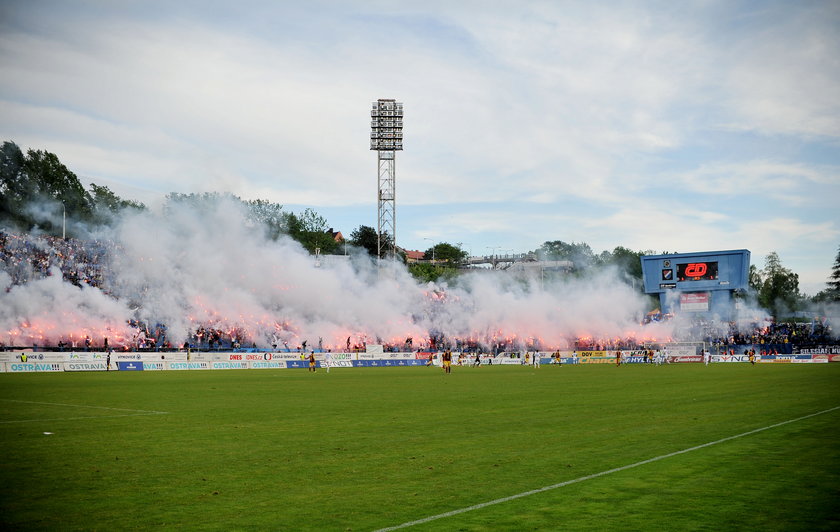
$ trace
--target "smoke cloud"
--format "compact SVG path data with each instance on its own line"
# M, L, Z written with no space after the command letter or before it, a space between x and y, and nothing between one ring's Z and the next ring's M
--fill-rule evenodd
M15 340L26 338L52 343L71 337L110 337L113 344L138 334L127 322L135 319L149 326L165 325L169 341L178 346L201 326L226 331L264 348L285 343L343 349L349 337L352 344L385 342L400 345L410 336L417 347L431 336L474 341L486 347L502 341L512 345L552 348L569 348L577 338L628 338L663 340L673 333L669 323L640 326L646 300L610 271L602 271L590 277L556 280L484 271L462 274L453 285L419 284L402 265L391 263L380 269L362 252L346 257L313 257L290 238L266 239L262 228L249 222L241 204L223 198L199 208L185 203L160 213L145 211L127 214L111 229L95 236L113 242L103 288L77 287L64 280L57 269L48 277L11 288L1 296L0 329ZM0 285L12 285L8 274L0 271Z

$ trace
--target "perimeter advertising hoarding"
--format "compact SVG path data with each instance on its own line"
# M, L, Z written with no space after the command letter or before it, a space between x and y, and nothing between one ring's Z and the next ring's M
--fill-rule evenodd
M30 362L13 362L7 364L8 371L17 373L18 372L59 372L63 371L63 363L39 362L34 363Z
M105 371L108 370L104 361L89 362L81 361L64 362L64 370L69 372L78 371Z
M705 312L709 310L709 292L698 292L696 293L680 293L680 309L685 312Z

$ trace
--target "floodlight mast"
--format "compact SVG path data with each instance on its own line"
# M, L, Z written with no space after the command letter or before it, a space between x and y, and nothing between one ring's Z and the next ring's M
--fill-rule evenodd
M392 99L380 99L372 103L371 122L370 149L377 152L378 186L378 218L377 233L378 237L377 252L380 259L386 254L391 254L392 258L396 258L396 246L395 213L396 209L395 196L395 151L403 150L403 104Z

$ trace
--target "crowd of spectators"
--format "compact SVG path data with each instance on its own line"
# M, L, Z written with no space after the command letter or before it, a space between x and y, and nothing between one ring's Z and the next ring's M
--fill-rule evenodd
M812 347L828 345L838 342L834 334L830 323L826 318L818 319L807 322L779 322L769 321L751 324L745 329L736 323L730 323L728 334L721 336L712 336L708 338L710 344L720 346L755 345L785 345L790 344L800 347Z
M0 230L0 268L9 275L11 282L7 289L60 272L66 281L77 286L88 285L108 291L110 259L118 247L115 243L107 241L70 239ZM838 343L829 323L826 319L815 319L804 323L763 321L748 324L705 321L699 317L675 329L673 341L702 341L718 347L745 345L792 345L798 347L813 347ZM248 347L257 348L246 331L236 328L228 330L207 326L200 326L190 333L184 345L174 346L168 341L164 324L149 325L132 320L127 323L134 335L111 347L136 350L166 350L187 347L212 350ZM430 331L428 338L419 339L407 338L403 341L385 342L378 338L374 341L387 352L450 349L466 353L487 352L499 353L526 350L552 350L558 346L542 345L539 339L493 339L489 341L470 339L449 338L436 331ZM641 350L652 344L630 335L625 338L595 338L589 337L567 338L564 347L580 350L606 351L611 350ZM298 351L307 349L307 342L291 346L284 342L274 341L272 349ZM364 351L367 341L363 337L353 342L347 337L346 351ZM653 312L645 316L644 323L667 321L674 317ZM108 348L107 340L97 342L87 337L85 349ZM57 348L77 348L79 342L61 342ZM317 347L309 344L309 350L325 350L319 339ZM445 298L437 296L434 300L441 303Z
M93 240L66 239L45 235L22 234L0 230L0 259L3 269L11 277L11 286L6 287L6 291L15 286L51 275L52 268L58 268L65 280L77 286L85 284L103 289L107 262L114 244L109 242Z

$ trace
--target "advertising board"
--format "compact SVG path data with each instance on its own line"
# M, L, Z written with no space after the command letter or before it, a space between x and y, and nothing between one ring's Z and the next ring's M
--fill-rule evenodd
M73 371L105 371L108 370L104 361L89 362L87 361L76 361L64 362L64 371L72 372Z
M580 351L578 352L578 356L583 357L603 357L607 356L607 352L605 351L594 351L588 350L590 351Z
M709 310L709 292L684 292L680 294L680 310L687 312L704 312Z
M12 362L7 364L8 372L18 373L21 372L58 372L63 371L63 364L56 362Z
M210 369L248 369L248 361L215 361L210 363Z
M119 371L143 371L143 362L138 360L138 361L117 361L117 367Z
M179 362L174 361L170 362L166 362L164 366L166 370L205 370L210 369L210 362L203 361L187 362Z
M829 346L825 346L817 348L805 348L799 349L799 354L840 354L840 345L833 345Z
M579 363L584 364L615 364L615 357L583 357L579 359Z
M248 363L250 369L286 369L286 365L285 361L281 360L253 360Z
M711 361L715 363L722 363L745 362L749 362L749 357L746 355L712 355Z
M678 356L668 356L670 362L677 363L698 363L703 361L702 356L698 355L682 355Z

